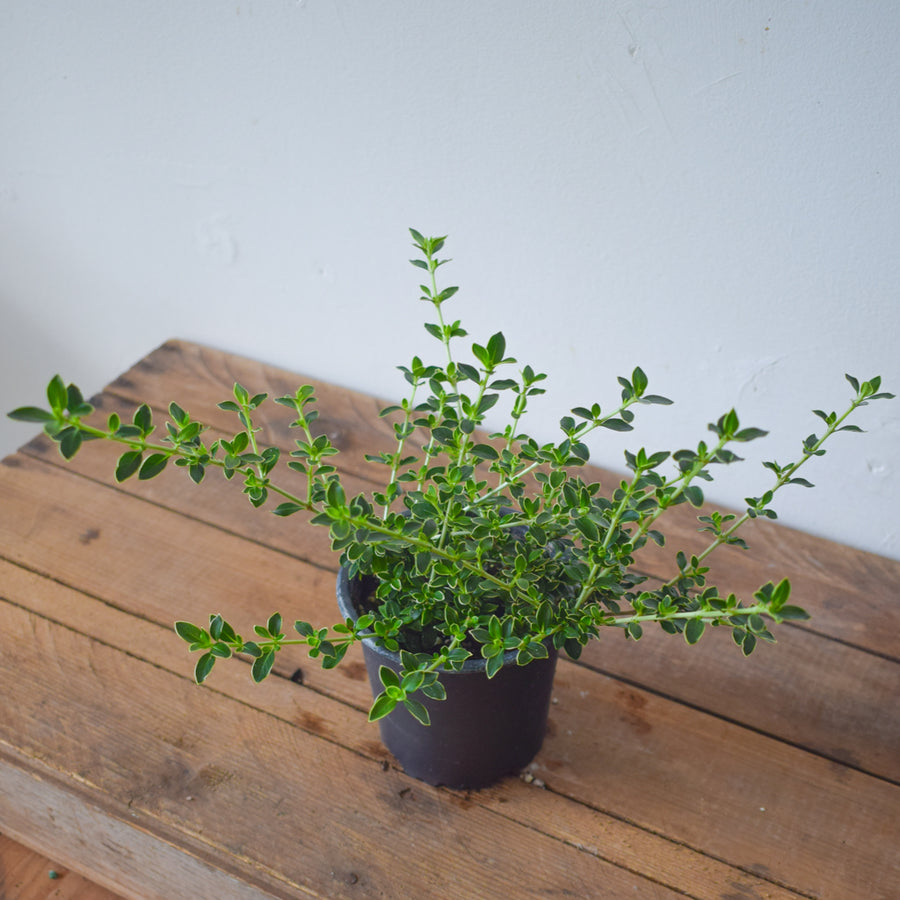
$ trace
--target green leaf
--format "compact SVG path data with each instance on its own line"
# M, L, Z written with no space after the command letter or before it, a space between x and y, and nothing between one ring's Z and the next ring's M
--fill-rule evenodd
M501 332L497 332L489 339L487 347L490 362L494 366L502 362L505 354L506 346L506 340L504 336Z
M635 393L639 398L644 392L648 385L648 379L646 375L640 367L636 367L633 372L632 377L632 384Z
M500 670L503 666L504 654L501 647L501 651L487 659L485 670L487 678L493 678Z
M688 644L694 644L698 642L702 636L705 630L705 624L703 620L698 618L688 620L683 633Z
M683 491L684 495L690 504L696 508L701 507L704 501L704 496L702 491L697 485L687 485Z
M209 632L212 638L218 641L221 639L222 632L224 625L224 621L221 615L215 615L210 618Z
M8 417L14 420L28 422L47 422L56 420L54 415L48 411L35 407L20 407L8 413Z
M326 490L326 499L329 506L334 507L343 507L346 502L346 496L342 486L337 480L333 480L328 483Z
M611 418L600 423L601 426L617 432L628 432L633 430L633 426L629 424L621 419Z
M232 654L230 649L225 643L220 641L213 645L209 651L217 658L230 658Z
M88 415L93 411L93 407L85 402L82 394L79 388L75 384L70 384L67 388L67 399L66 404L71 414L78 416Z
M757 639L755 635L749 632L744 635L741 645L741 649L744 656L749 656L755 648L757 644Z
M82 436L81 432L74 428L66 428L55 437L59 442L59 449L64 458L68 460L72 459L82 444Z
M382 692L375 700L369 712L368 719L370 723L385 717L396 707L398 701Z
M476 343L473 343L472 348L472 352L481 365L486 369L492 368L491 364L489 351L484 347Z
M477 458L487 460L495 460L499 458L499 454L492 446L485 444L476 444L471 448L470 453Z
M202 641L205 637L205 633L203 629L191 623L184 621L177 621L174 626L176 633L184 640L189 643L197 643Z
M147 404L142 404L135 412L133 418L134 425L138 427L145 436L152 431L152 412Z
M549 653L546 646L539 641L532 641L527 647L530 659L544 659L549 657Z
M735 435L739 426L739 420L736 411L732 408L729 412L724 415L719 421L722 435L723 434L731 436Z
M589 461L590 455L590 450L584 443L578 442L572 443L571 450L573 456L585 462Z
M379 671L379 679L384 687L398 687L400 684L400 679L398 674L387 666L381 665Z
M142 459L142 454L140 450L135 450L124 453L119 458L115 474L116 482L122 482L130 477L139 469Z
M769 432L762 429L752 427L748 427L740 430L734 434L734 440L741 442L746 442L766 436Z
M166 466L168 458L165 454L155 453L147 457L141 465L138 474L139 480L148 480L160 474Z
M173 401L170 403L169 410L170 417L179 427L183 427L189 422L189 417L179 405Z
M776 612L781 619L800 621L807 620L811 618L808 612L799 606L793 605L785 605Z
M274 515L281 517L286 517L303 510L305 508L294 502L284 502L276 507L273 511Z
M68 393L64 383L58 374L52 378L47 387L47 397L51 410L62 413L66 408L68 397Z
M428 711L424 705L417 701L409 698L403 699L403 704L410 714L419 721L423 726L430 726L430 717Z
M269 674L272 668L274 662L275 654L274 650L267 650L254 660L251 671L251 675L254 682L258 683L265 679Z
M783 578L774 589L770 601L770 605L775 611L780 611L790 597L791 591L791 585L789 579Z
M756 613L748 617L747 623L748 629L757 634L761 632L765 631L765 623L762 617Z
M196 664L194 672L194 677L197 684L203 683L209 675L213 668L216 658L211 652L207 652L200 657Z
M439 681L435 681L435 682L422 688L421 691L424 695L430 699L441 701L445 700L447 695L443 684Z
M573 524L581 533L584 537L591 541L597 541L600 537L600 532L596 522L585 516L574 520Z
M554 615L553 605L549 601L545 600L539 606L535 620L535 623L538 629L546 631L551 627Z

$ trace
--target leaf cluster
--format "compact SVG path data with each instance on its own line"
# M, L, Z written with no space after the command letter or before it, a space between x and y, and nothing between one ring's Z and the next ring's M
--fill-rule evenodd
M726 627L745 656L773 637L769 625L807 617L801 607L789 605L789 581L763 584L747 602L708 584L706 558L720 546L747 547L738 530L750 518L776 518L773 499L785 485L813 486L796 472L837 432L861 430L845 420L862 405L894 396L881 390L881 378L862 381L846 376L854 394L843 414L814 410L825 429L807 437L791 463L765 462L773 481L758 497L748 497L743 514L702 510L697 519L710 544L699 554L676 553L673 577L661 584L650 584L637 561L645 545L666 546L663 514L676 505L704 506L703 484L713 480L715 467L739 462L736 446L765 436L764 430L742 425L732 409L709 425L710 438L676 451L639 449L624 452L630 477L606 490L585 475L591 432L632 432L638 408L671 404L665 396L650 392L648 375L639 367L618 379L619 394L610 405L577 405L560 418L558 439L540 442L520 427L531 403L543 393L546 376L510 357L502 332L457 353L467 334L458 320L446 320L442 310L459 288L437 286L445 237L428 238L413 229L414 266L427 276L419 291L433 314L424 329L440 345L439 362L425 363L418 355L400 369L408 389L405 398L381 411L393 434L393 447L366 456L385 473L382 486L369 492L351 493L334 462L338 452L325 433L314 433L316 393L309 384L273 401L291 411L294 450L260 446L253 415L269 397L237 385L219 408L235 413L240 428L232 435L205 442L209 429L174 402L159 440L149 405L140 405L128 423L111 414L103 428L89 422L93 409L77 388L54 376L47 388L48 408L23 407L10 413L13 419L41 423L69 460L87 440L106 439L124 446L115 471L116 480L156 478L171 460L199 484L211 468L240 483L254 508L268 505L279 518L306 511L312 523L328 530L332 546L353 577L375 585L353 618L326 628L297 620L289 637L277 612L246 641L221 615L211 615L207 627L179 621L175 631L198 654L194 678L204 682L217 660L240 654L251 660L254 681L265 679L282 647L300 643L327 668L338 665L352 644L367 637L399 656L399 669L381 668L381 690L369 714L374 721L401 705L424 723L429 716L418 695L439 701L444 695L439 673L458 668L473 655L483 659L488 677L493 677L510 651L521 666L559 650L576 659L587 642L609 627L621 630L627 639L639 639L650 623L694 645L709 627ZM287 470L293 477L290 487L278 477Z

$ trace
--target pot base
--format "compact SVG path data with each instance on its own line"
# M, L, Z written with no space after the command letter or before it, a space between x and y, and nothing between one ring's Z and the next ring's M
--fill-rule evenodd
M491 680L485 675L485 661L479 657L467 660L460 671L440 671L439 678L447 693L445 701L435 701L418 694L415 698L428 709L432 724L424 726L400 705L379 722L382 741L409 775L430 784L460 789L477 789L489 786L504 776L521 770L530 763L541 747L545 733L557 658L557 651L551 647L547 658L534 660L524 666L516 665L514 650L505 653L503 666ZM383 665L399 673L401 668L399 655L386 650L371 639L364 639L363 648L370 683L374 697L383 691L378 669ZM354 618L358 615L355 601L361 597L365 586L361 581L351 582L343 568L339 572L337 587L338 602L342 615Z
M439 677L447 692L446 700L436 701L417 696L430 713L431 724L425 727L401 705L379 722L382 741L409 775L430 784L460 789L477 789L489 786L504 776L521 771L539 751L545 735L557 654L552 650L549 657L519 667L514 661L504 666L491 680L486 677L483 666L473 672L441 672ZM380 648L364 646L373 695L382 691L378 670L382 664L397 671L400 667L384 657Z

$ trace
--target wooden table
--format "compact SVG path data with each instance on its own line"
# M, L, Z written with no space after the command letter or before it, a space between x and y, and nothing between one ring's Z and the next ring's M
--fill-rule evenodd
M407 777L387 755L364 714L370 700L360 656L327 673L299 653L282 657L273 678L254 686L244 662L220 665L202 688L192 682L192 660L170 626L177 617L199 620L218 610L246 629L272 611L332 623L336 560L321 529L253 510L238 489L213 473L201 488L172 467L154 482L112 482L116 447L93 443L67 465L48 441L39 437L0 465L0 831L127 898L449 897L808 898L897 900L900 813L897 637L900 564L766 523L748 531L751 554L728 548L717 563L723 586L749 594L763 581L789 575L798 601L815 615L810 624L781 627L778 644L743 660L725 630L709 632L695 648L655 630L636 644L614 632L592 645L579 663L560 661L546 745L528 774L475 794L432 788ZM145 398L162 414L171 399L224 432L234 429L231 414L215 409L237 379L253 392L286 393L307 379L193 344L172 340L138 363L94 400L101 411L129 413ZM319 384L320 424L342 450L343 466L360 488L381 474L361 454L392 443L376 399ZM688 509L670 534L670 550L647 559L648 572L663 574L675 549L701 546ZM266 440L291 447L287 410L274 405L262 423Z

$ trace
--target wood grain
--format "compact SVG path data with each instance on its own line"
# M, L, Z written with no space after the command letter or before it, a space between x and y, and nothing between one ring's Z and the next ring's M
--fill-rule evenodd
M4 900L122 900L118 896L47 858L14 841L5 835L0 834L0 897Z
M715 719L578 666L562 666L556 681L559 690L572 685L554 709L555 730L542 753L543 778L556 789L609 813L684 842L706 854L746 869L758 863L741 857L748 806L740 801L746 791L769 812L754 847L769 854L783 853L784 872L767 863L776 881L801 890L813 890L825 868L815 855L790 856L782 836L798 832L797 814L804 815L815 805L824 813L820 839L850 877L858 866L869 868L886 859L888 850L876 833L886 834L893 802L883 783L844 769L845 787L835 783L828 763ZM19 522L27 539L17 543L13 534L2 536L16 563L38 572L48 559L66 573L67 584L82 593L163 625L173 621L181 605L191 606L193 591L180 591L180 585L191 585L198 569L213 593L231 598L261 619L270 607L259 607L258 597L287 601L282 585L290 585L290 598L303 613L330 615L334 575L256 543L242 542L239 538L112 490L100 488L55 469L34 483L31 461L16 470L15 484L7 486L14 501L20 489L33 498L47 492L42 514ZM369 699L362 679L346 677L358 668L325 673L308 667L308 685L361 708ZM852 794L861 804L873 833L848 862L840 857L846 814L839 812ZM715 775L716 793L694 806L692 772L696 760ZM783 807L769 799L773 779L791 793ZM621 777L632 769L629 754L640 749L640 777L634 780ZM180 640L167 630L160 637L173 654L184 653ZM819 773L806 784L796 785L790 775L796 768ZM653 721L666 723L651 750L646 747ZM103 560L128 559L130 564L110 573ZM595 768L598 759L616 767L605 776ZM282 668L285 674L301 661L300 655ZM73 749L67 745L58 751L69 759ZM841 881L841 871L832 871L828 877ZM671 759L665 747L680 749ZM188 556L175 548L192 547ZM159 559L169 560L160 572Z
M847 641L835 640L841 610L822 601L814 627L782 629L781 645L744 661L722 633L711 633L695 649L658 634L635 644L615 638L594 643L581 662L560 664L548 739L532 770L533 784L512 778L487 791L466 795L424 786L399 772L364 719L369 696L358 654L333 673L320 671L299 652L287 652L265 686L252 685L244 662L218 666L207 686L193 686L184 645L170 630L176 616L200 620L217 608L243 628L276 610L326 623L334 619L334 559L320 530L252 511L232 485L216 480L196 489L175 470L150 483L109 484L115 451L100 445L87 446L71 465L63 465L47 442L40 438L0 465L0 694L16 700L0 707L0 830L71 862L90 860L92 878L126 897L178 896L149 870L162 865L209 889L199 896L399 896L438 896L483 897L500 890L518 896L621 896L892 898L897 894L896 822L900 812L897 716L887 715L900 683L889 640L873 632L897 622L892 579L900 566L775 527L772 554L796 569L792 580L859 606L858 628ZM184 342L169 342L120 379L98 401L104 411L147 397L160 409L172 398L202 417L239 380L252 390L293 391L299 377ZM360 455L391 436L372 399L327 386L321 390L322 424L346 450L354 484L363 489L374 476ZM769 569L743 554L724 574L755 588ZM271 442L290 447L283 420L264 421ZM836 581L830 586L818 563L834 556ZM681 527L685 540L696 539L690 515ZM226 414L215 411L215 427L230 428ZM384 853L379 836L402 853Z
M564 882L581 895L600 877L612 896L675 897L668 890L478 806L445 802L442 794L335 743L318 738L273 715L224 696L199 690L185 678L125 658L120 651L5 603L0 608L0 627L17 641L30 640L37 651L31 661L18 663L17 712L1 736L35 761L65 758L99 808L125 809L146 828L177 829L179 845L204 845L210 853L231 858L235 878L279 896L305 892L324 897L391 896L394 884L414 885L438 876L430 861L406 850L410 840L425 847L453 846L459 851L439 861L441 877L463 886L474 860L479 869L480 890L489 896L511 883L521 883L536 897ZM134 826L106 815L102 824L120 846L135 847ZM138 871L129 874L142 877L144 896L164 896L165 885L147 869L150 860L143 854ZM65 675L66 690L51 697L38 688L42 666ZM399 829L408 836L391 854L380 845ZM128 678L129 692L110 691L107 686ZM233 896L202 890L200 896ZM131 862L116 853L123 868Z
M532 830L536 829L632 871L639 872L663 883L680 883L679 879L690 879L693 897L717 899L722 884L746 891L765 891L760 896L777 898L797 896L751 874L740 871L682 845L578 802L572 802L559 794L511 778L493 790L464 796L466 806L479 803ZM195 690L223 694L259 708L318 737L352 749L383 767L390 759L357 708L333 701L319 691L305 690L285 678L271 678L261 690L236 666L220 670L214 683ZM0 576L16 598L37 606L44 616L52 615L55 621L88 630L95 641L114 645L126 630L134 633L135 654L155 666L170 670L180 664L158 639L162 628L146 621L134 621L125 613L97 601L87 603L83 595L18 568L0 563ZM172 740L177 746L186 743L181 736Z
M688 647L682 639L651 628L640 642L625 641L620 632L612 632L587 648L582 661L596 669L721 716L889 780L900 781L900 719L879 714L900 692L900 665L875 653L867 653L804 628L778 628L778 646L761 645L753 656L744 659L725 631L711 631L698 646ZM237 487L214 477L199 487L188 482L182 471L170 470L151 482L128 481L116 489L109 484L117 449L109 445L87 447L67 468L91 479L74 495L77 506L96 509L99 498L117 489L151 502L141 514L121 510L79 521L78 542L68 551L73 557L101 558L107 551L101 518L105 518L120 541L113 554L132 554L162 526L156 507L199 519L234 536L245 537L330 573L313 577L319 601L305 614L327 623L333 620L331 574L336 562L324 529L304 527L300 516L286 520L252 509ZM267 596L270 602L248 605L253 589L239 570L235 549L221 578L194 579L201 605L185 606L182 614L205 620L208 612L219 611L214 598L230 596L225 611L246 627L277 609L292 618L298 616L295 597L278 592L278 584L294 584L302 575L279 575ZM23 494L54 494L62 474L43 475L31 460L20 457L15 477ZM39 555L47 556L51 545L62 547L67 539L54 531L41 541L9 534L3 540L12 553L21 544L26 564L40 569ZM175 545L219 541L219 534L196 528L173 538ZM29 444L29 455L56 464L58 454L46 440ZM304 665L302 655L286 656L281 667ZM193 554L181 552L173 564L192 564ZM246 600L230 599L235 585L242 584ZM95 531L99 534L87 549L79 543ZM363 490L364 481L349 479L348 487ZM171 545L153 551L172 555ZM52 519L44 517L42 527L50 530ZM92 566L94 577L107 578ZM67 513L63 521L67 528L72 519ZM101 590L95 582L84 589ZM824 655L832 664L821 666Z

